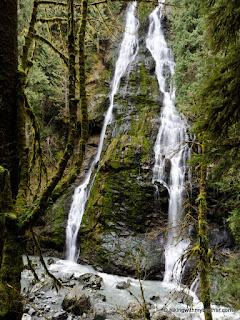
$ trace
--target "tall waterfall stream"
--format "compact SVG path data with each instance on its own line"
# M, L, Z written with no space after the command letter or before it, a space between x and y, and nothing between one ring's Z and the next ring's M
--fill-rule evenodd
M160 319L154 316L160 309L170 316L176 316L182 319L204 319L202 306L195 294L186 288L177 285L180 280L181 267L177 262L188 245L188 240L179 238L179 223L181 214L186 170L186 161L189 151L185 142L188 140L187 129L186 125L178 114L174 104L175 89L169 89L168 80L174 73L174 65L173 56L165 41L161 25L161 20L163 5L159 5L150 15L150 24L146 44L154 59L156 64L155 70L159 85L159 89L163 96L163 106L161 114L161 123L154 148L155 154L155 164L153 170L153 183L161 183L169 190L168 233L165 254L166 265L164 281L142 281L142 286L147 304L151 303L150 311L152 319ZM94 169L100 158L107 127L112 120L112 113L114 106L114 97L118 90L121 78L138 53L138 34L139 22L135 15L136 1L132 4L128 6L126 17L126 27L115 68L115 72L110 97L110 105L106 113L99 144L98 151L82 184L77 187L74 194L66 231L67 235L66 245L67 249L67 260L56 259L49 267L50 271L57 277L64 280L70 287L76 285L79 275L90 273L101 276L104 282L104 288L98 291L106 296L106 302L102 302L107 310L109 320L116 320L121 319L121 315L117 315L116 305L122 308L126 308L127 302L134 299L128 290L116 290L116 284L121 281L130 281L129 289L141 302L141 291L137 280L98 272L89 266L81 266L76 263L79 254L76 243L79 229L94 178L90 179ZM30 286L34 276L26 269L22 276L22 292L28 292L30 297L39 305L48 317L60 319L62 315L61 304L67 289L62 289L58 295L50 288L48 283L42 287L38 284ZM234 313L214 312L213 319L239 319L239 312ZM40 319L37 315L31 314L31 307L22 319ZM186 300L181 292L188 294L192 297L192 303L186 305ZM166 174L166 168L170 164L170 174ZM67 315L67 319L79 319L71 315ZM38 266L37 272L41 275L43 270ZM47 279L41 278L43 282ZM86 315L82 318L88 319ZM114 307L115 311L111 314Z
M166 186L169 192L168 229L167 241L165 251L165 270L164 281L168 282L172 280L179 283L181 274L181 266L178 262L187 246L189 241L186 239L180 239L179 232L180 228L179 224L181 219L182 211L183 194L185 189L186 159L189 152L186 142L188 138L186 125L178 114L174 104L175 92L174 88L170 88L167 82L174 73L174 65L173 55L171 51L168 47L164 36L161 24L162 11L165 9L161 3L150 15L150 24L146 44L156 63L155 71L157 76L160 91L163 95L163 106L161 114L161 123L157 138L154 146L155 156L155 164L153 170L153 183L156 181ZM166 173L166 168L170 166L170 173Z

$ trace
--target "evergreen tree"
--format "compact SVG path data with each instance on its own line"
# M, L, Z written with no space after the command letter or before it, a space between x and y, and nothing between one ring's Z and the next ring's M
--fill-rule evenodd
M240 205L239 198L240 178L239 174L240 158L239 148L240 144L239 129L240 110L239 105L240 101L239 84L240 75L239 52L240 48L239 35L240 1L210 0L199 2L194 0L174 1L179 7L172 11L172 18L173 30L175 35L173 45L176 56L176 79L179 87L177 101L180 108L186 114L192 125L193 131L197 137L196 142L204 146L204 152L193 156L194 163L197 167L203 164L207 166L208 178L205 182L207 191L211 187L217 188L220 192L217 200L211 199L208 204L208 211L222 213L222 219L227 219L236 240L239 241L238 234L240 226ZM191 45L197 43L197 46Z

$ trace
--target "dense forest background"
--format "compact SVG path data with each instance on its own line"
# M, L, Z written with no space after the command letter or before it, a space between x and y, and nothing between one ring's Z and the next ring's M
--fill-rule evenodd
M175 79L178 92L176 100L179 110L187 117L198 142L205 144L205 154L194 154L192 160L196 164L202 161L206 163L208 168L207 182L208 200L208 216L216 216L217 211L230 228L235 238L236 244L236 252L226 261L234 271L222 278L216 298L223 299L225 303L238 299L239 293L239 283L237 279L239 272L238 254L240 217L239 188L239 166L240 162L239 143L239 92L238 88L239 82L239 61L238 57L240 48L239 37L239 1L205 1L199 2L191 1L174 1L176 7L171 11L172 37L171 43L175 55L176 65ZM212 188L217 191L217 197L210 196Z
M2 234L0 243L1 257L1 284L0 297L4 304L0 312L6 315L6 302L9 298L5 293L4 284L9 283L15 286L19 279L19 269L11 273L14 279L6 275L6 267L17 262L6 256L14 254L6 245L9 239L6 235L9 230L19 230L11 232L10 241L16 250L14 242L22 242L21 250L17 247L19 257L26 248L26 242L33 237L31 229L42 223L41 217L45 212L67 189L87 167L92 154L85 154L85 163L83 159L85 151L90 149L87 141L96 146L96 141L90 139L100 133L103 120L103 114L106 109L106 99L112 75L112 53L123 32L122 14L128 2L115 1L89 2L87 22L84 26L83 11L85 1L80 5L76 3L74 31L70 24L71 16L65 2L56 5L50 1L37 6L37 16L32 15L33 6L37 5L38 1L28 0L18 0L18 63L26 78L17 95L18 104L24 100L24 106L27 111L21 127L25 140L18 139L20 146L17 150L20 161L17 183L12 183L13 198L9 200L9 185L6 170L1 171L1 228ZM239 29L240 25L240 2L235 0L205 0L200 2L193 0L173 0L165 2L168 9L169 43L173 50L176 64L174 81L177 88L176 104L178 109L191 126L191 131L195 138L192 144L192 156L191 163L195 171L194 185L196 193L204 187L204 205L206 209L206 221L221 221L234 237L232 251L219 253L213 250L211 258L205 261L209 263L211 282L216 287L212 296L214 302L239 309L240 293L239 275L240 271L239 252L240 236L240 152L240 121L240 93L239 89L240 69L239 57L240 53ZM190 223L196 224L202 199L197 195L195 201L188 205ZM140 5L139 15L154 5L139 1ZM69 61L73 54L77 62L72 70ZM71 29L78 42L71 42ZM82 35L84 43L83 52L79 40ZM6 166L6 159L1 159L1 168ZM77 79L72 88L69 84L73 78ZM27 167L27 184L25 179L26 175L24 163ZM27 163L22 147L28 155ZM7 142L2 139L1 148ZM10 297L11 288L6 289ZM71 71L76 74L71 78ZM59 170L64 163L64 170ZM10 319L8 312L5 319ZM71 130L75 131L71 138ZM14 217L8 213L14 212Z

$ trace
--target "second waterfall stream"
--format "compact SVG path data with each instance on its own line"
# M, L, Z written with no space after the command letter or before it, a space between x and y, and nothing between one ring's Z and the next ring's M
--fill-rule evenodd
M163 95L163 104L161 114L161 122L154 148L155 154L155 164L153 170L153 183L158 182L164 185L169 190L168 227L167 238L165 248L165 267L164 282L174 281L175 283L180 282L182 268L179 260L182 256L189 243L189 240L181 238L179 234L181 228L180 225L183 208L183 196L185 189L186 161L189 151L186 143L189 139L187 133L187 126L179 115L174 104L175 94L175 88L171 88L168 83L170 79L174 74L174 67L175 65L172 52L167 45L162 28L161 21L165 5L161 4L150 14L150 23L147 37L146 44L154 59L156 64L155 70L157 77L160 91Z
M138 31L139 23L137 17L136 19L135 11L137 4L135 1L133 4L129 5L126 15L126 23L125 30L118 57L115 67L114 77L112 83L112 88L110 96L110 104L105 117L98 147L98 151L84 180L75 190L68 218L66 234L66 256L67 260L76 262L79 255L79 251L77 248L77 238L82 219L91 189L90 183L90 179L96 165L100 159L105 135L108 124L112 121L112 113L114 105L114 97L118 90L121 78L126 72L128 67L135 58L138 51Z

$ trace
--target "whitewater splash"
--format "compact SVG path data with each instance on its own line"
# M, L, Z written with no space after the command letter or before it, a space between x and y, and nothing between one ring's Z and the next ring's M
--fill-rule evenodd
M92 180L90 185L91 176L94 170L94 168L100 159L105 135L108 124L112 122L112 113L114 105L114 97L118 90L121 78L127 70L128 66L132 63L136 56L138 51L138 31L139 23L135 13L137 2L135 2L131 5L129 5L126 15L126 23L124 35L121 45L118 58L116 63L115 70L110 97L110 105L105 116L103 127L102 129L97 153L92 163L90 168L85 177L83 183L76 188L73 197L68 219L66 233L66 259L72 261L76 262L80 253L77 247L77 239L82 219L89 196L95 177Z
M154 59L156 64L155 70L159 84L159 88L163 95L163 105L161 115L161 123L157 138L154 146L155 156L155 164L153 170L153 183L158 182L164 185L169 190L168 230L167 241L165 249L165 270L164 281L167 282L171 281L176 282L180 282L182 266L178 262L189 243L189 240L180 238L179 233L180 229L179 224L181 220L183 196L185 188L186 160L189 153L188 147L186 143L189 139L187 133L187 127L185 123L178 114L174 104L175 94L175 88L171 88L169 84L169 78L173 76L175 65L172 52L168 47L162 30L161 21L163 9L163 1L149 16L150 24L146 44Z

